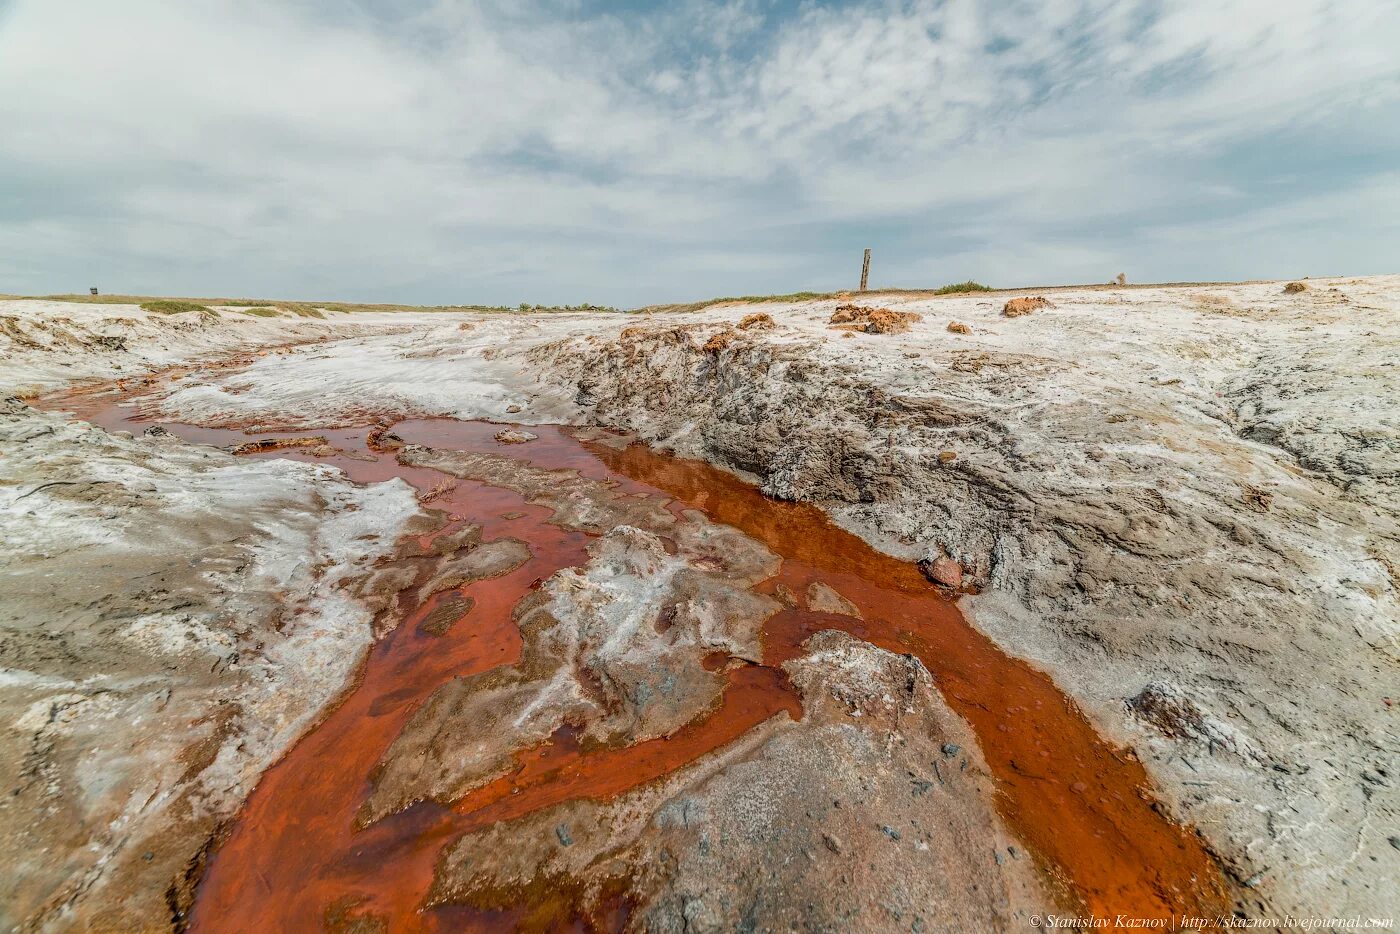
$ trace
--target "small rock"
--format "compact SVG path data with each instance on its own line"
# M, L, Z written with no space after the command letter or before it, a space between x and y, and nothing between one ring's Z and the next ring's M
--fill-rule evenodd
M926 559L918 564L920 568L927 578L937 585L953 589L961 588L963 581L963 571L959 563L945 556L941 556L931 560Z
M862 619L861 611L854 604L825 582L815 581L809 587L807 594L808 609L813 612L841 615Z
M1400 836L1389 836L1388 838L1388 842L1394 849L1400 850Z
M161 438L173 436L169 430L160 425L156 425L147 428L143 433L145 437L156 438Z
M555 829L555 833L561 845L565 847L573 846L574 841L566 824L558 824Z
M950 463L955 460L958 456L956 452L949 450L939 452L938 458L939 464L945 464Z
M945 756L950 758L957 755L960 751L960 746L953 743L944 743L941 747L941 751Z
M955 321L951 321L947 326L947 331L954 333L967 335L972 333L972 328L967 324Z
M514 429L505 429L495 435L495 440L502 443L511 444L521 444L535 439L539 436L527 431Z
M1294 281L1286 284L1283 289L1284 293L1293 294L1301 293L1307 290L1308 286L1304 283L1299 281Z
M826 848L833 853L838 854L842 853L841 843L838 837L828 833L822 833L822 841Z
M522 411L522 406L515 404L507 405L506 412L510 414L514 414L518 413Z
M769 315L765 313L755 313L744 316L738 323L738 327L745 330L756 329L770 329L776 326L774 319Z
M901 834L894 828L887 825L881 827L881 830L887 837L893 841L897 841L901 840Z

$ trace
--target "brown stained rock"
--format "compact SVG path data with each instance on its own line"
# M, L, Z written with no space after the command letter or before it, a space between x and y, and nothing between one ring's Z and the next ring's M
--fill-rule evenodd
M931 560L926 560L919 563L920 568L928 579L937 585L951 589L960 589L963 584L963 569L957 561L945 556L940 556Z
M528 431L512 428L507 428L497 433L494 437L497 442L508 444L522 444L537 439L538 435Z
M971 334L972 330L971 326L957 321L952 321L946 326L949 332L966 335Z
M702 347L703 351L709 353L717 353L727 347L737 339L739 335L735 330L728 328L715 332Z
M230 453L237 455L243 455L268 452L278 450L304 448L328 448L329 444L326 438L322 436L304 437L265 439L240 444L230 449Z
M1288 294L1297 294L1307 291L1309 287L1306 283L1299 281L1288 282L1284 287L1283 291Z
M912 312L903 312L880 308L871 311L865 329L867 333L888 334L903 333L909 331L911 324L922 321L922 316Z
M939 452L938 461L941 464L948 464L956 460L958 455L955 451L947 450Z
M367 447L372 451L382 453L394 451L404 446L404 440L392 432L390 425L379 425L370 430L366 437Z
M864 618L857 607L828 584L820 581L814 581L809 587L807 593L808 609L813 612L826 613L849 616L858 619Z
M922 316L916 313L896 311L888 308L874 308L853 304L842 304L837 306L828 323L851 330L859 330L868 333L890 334L907 332L911 324L922 321Z
M1052 307L1050 301L1040 296L1013 298L1005 303L1002 312L1003 316L1010 317L1017 317L1029 314L1038 309Z
M775 321L769 314L763 313L753 313L743 317L738 323L739 328L745 330L764 330L776 327Z

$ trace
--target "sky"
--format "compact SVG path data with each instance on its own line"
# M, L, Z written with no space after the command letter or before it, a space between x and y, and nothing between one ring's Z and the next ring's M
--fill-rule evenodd
M32 0L0 0L0 293L103 292L445 304L602 303L625 307L714 296L854 288L864 247L873 248L872 286L930 287L970 278L1000 286L1106 281L1121 272L1134 282L1400 273L1400 3L1395 0L672 0Z

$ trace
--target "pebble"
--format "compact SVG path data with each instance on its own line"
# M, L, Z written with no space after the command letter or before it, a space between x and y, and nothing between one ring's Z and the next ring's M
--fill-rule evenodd
M880 828L882 832L893 841L899 841L901 838L901 834L895 829L887 825Z
M952 743L945 743L941 745L941 750L945 757L951 757L957 755L960 751L960 746Z
M561 845L567 847L573 845L574 841L566 824L558 824L555 829L555 833Z

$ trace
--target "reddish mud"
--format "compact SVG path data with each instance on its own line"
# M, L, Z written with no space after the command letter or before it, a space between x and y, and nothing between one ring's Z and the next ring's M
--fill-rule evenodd
M1134 756L1103 741L1076 706L1043 673L1001 651L928 582L915 566L882 554L856 536L837 527L815 506L770 500L734 476L706 465L663 456L639 444L620 450L594 444L588 448L612 470L704 510L712 520L739 528L785 558L780 575L765 586L785 585L799 595L817 579L832 586L861 610L864 620L791 609L770 620L764 631L765 664L777 665L798 654L801 642L821 629L841 629L890 651L914 654L927 666L949 706L970 723L1000 788L999 809L1011 829L1057 875L1079 907L1100 916L1121 913L1143 918L1170 918L1229 905L1220 869L1194 833L1162 817L1143 767Z
M775 616L764 630L765 664L732 670L720 709L670 736L621 749L580 747L568 729L517 757L517 770L446 807L427 801L359 830L354 823L375 766L416 708L444 681L516 662L521 647L511 608L539 582L560 568L585 563L586 536L549 525L546 512L513 493L398 463L393 452L366 443L368 428L277 433L279 439L321 437L344 453L324 456L324 446L251 454L334 464L359 483L402 477L421 492L442 490L430 506L456 517L438 535L475 522L486 540L511 536L528 542L534 557L513 573L460 588L475 606L440 636L419 628L444 595L428 598L371 649L357 684L327 717L266 773L205 869L190 922L194 931L313 930L373 917L395 931L542 929L573 925L612 930L626 919L620 906L607 918L574 918L567 898L516 892L521 902L477 909L422 907L442 847L464 833L567 800L609 797L678 769L779 713L800 718L800 705L778 668L812 632L837 628L893 651L916 654L930 670L951 707L970 722L1001 790L997 806L1009 825L1060 884L1063 896L1088 912L1162 918L1219 911L1229 903L1220 870L1193 834L1160 815L1138 760L1106 744L1046 676L1001 652L911 565L886 556L835 526L815 507L769 500L735 477L702 463L666 457L639 445L619 449L581 442L557 428L531 426L540 439L523 446L495 442L500 425L419 419L398 424L393 432L411 443L458 450L486 450L615 482L622 491L663 496L758 538L784 559L782 572L763 589L784 585L799 594L820 579L858 606L865 620L793 609ZM141 430L147 426L109 395L71 394L45 406L70 410L108 429ZM230 446L259 438L235 430L166 425L186 440Z

